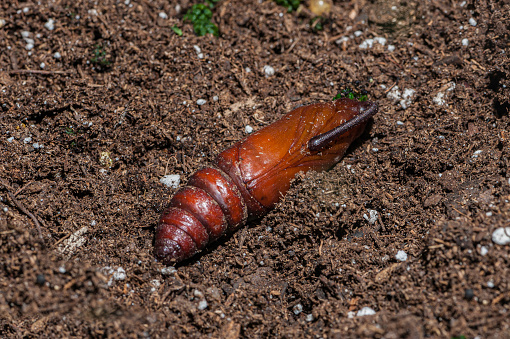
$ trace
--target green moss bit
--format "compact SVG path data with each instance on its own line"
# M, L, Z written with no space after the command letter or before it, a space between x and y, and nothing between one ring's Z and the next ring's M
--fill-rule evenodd
M69 127L65 128L65 133L69 135L74 135L76 134L73 128Z
M337 94L333 99L334 100L340 99L342 98L346 98L354 100L357 100L361 102L366 101L368 100L368 96L366 91L364 90L357 92L349 88L346 88Z
M215 36L219 36L218 27L210 21L212 17L212 12L208 5L204 4L195 4L188 11L185 15L183 20L192 22L195 33L199 36L203 36L207 34L212 34Z
M111 62L107 59L106 54L107 54L104 48L101 44L97 44L95 47L93 52L94 56L90 60L91 63L97 65L103 66L107 66L111 64Z
M274 0L276 3L277 4L286 8L288 12L296 11L299 6L301 1L299 0Z
M320 16L318 16L311 19L309 25L310 23L310 26L314 32L321 31L323 30L323 23L324 19Z
M183 34L182 30L180 28L175 25L172 27L171 28L178 36L182 36Z

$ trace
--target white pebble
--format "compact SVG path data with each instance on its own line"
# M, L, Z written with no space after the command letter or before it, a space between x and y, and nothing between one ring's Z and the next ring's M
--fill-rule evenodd
M358 48L363 49L372 48L375 43L377 43L383 46L385 45L387 41L386 38L382 37L375 37L372 39L367 39L360 44Z
M202 99L198 99L196 103L200 106L205 104L206 102L206 100Z
M163 19L167 19L168 17L168 16L165 12L161 12L157 15L159 15L159 17Z
M253 128L249 125L246 125L245 127L245 131L248 135L249 134L253 132Z
M275 72L274 68L268 65L265 65L263 69L263 70L267 77L268 76L272 76L276 73Z
M496 287L495 286L493 281L491 280L490 279L487 283L487 287L492 288Z
M388 51L393 52L394 51L396 47L393 45L388 45Z
M472 158L476 158L484 151L480 150L478 150L474 152L472 156Z
M14 137L10 137L6 140L10 143L12 143L14 141Z
M374 42L381 44L383 46L385 46L387 41L387 39L383 37L374 37Z
M32 139L31 137L27 137L23 139L24 143L29 143L33 140Z
M92 227L96 226L97 224L96 220L92 220L90 224Z
M438 92L438 94L433 98L433 102L437 104L439 106L443 106L445 103L445 98L444 100L445 94L442 92Z
M175 273L177 270L172 266L167 266L169 267L165 267L161 269L161 274L165 275L169 275Z
M197 45L195 45L193 46L196 52L199 59L203 59L204 57L203 53L201 53L201 48Z
M248 67L246 67L245 70L248 74L249 73L251 72L251 69Z
M314 319L313 314L308 314L306 317L306 321L309 322L313 321Z
M445 98L446 98L446 93L442 92L438 92L436 96L433 98L433 102L440 106L446 105L447 106ZM450 82L448 85L447 91L449 92L454 90L456 88L456 84L454 82Z
M42 145L44 144L35 143L32 145L34 149L37 149L45 147Z
M469 20L469 24L473 26L476 26L477 25L477 21L473 18L470 18Z
M180 183L180 175L176 174L169 174L171 175L167 175L163 176L160 180L160 184L161 183L169 187L176 188L178 188Z
M201 310L205 310L208 306L208 304L206 300L202 300L199 302L198 309Z
M55 52L53 56L55 59L60 59L61 58L61 54L59 52Z
M401 126L404 125L404 122L400 121L397 121L396 124Z
M351 39L348 37L344 37L346 36L342 37L336 40L335 43L339 45L341 45L349 41Z
M404 109L408 108L409 106L412 102L412 98L414 95L416 91L413 89L405 89L402 95L402 99L400 102L401 107Z
M408 257L406 252L402 250L399 250L395 256L396 259L400 261L406 261Z
M488 253L488 248L485 246L481 246L480 250L480 254L483 256L487 255Z
M213 96L213 101L217 102L219 99L219 97L217 96Z
M366 39L366 40L362 42L359 46L360 49L365 49L374 47L373 46L374 40L372 39Z
M125 280L126 278L126 274L125 270L121 267L118 267L116 271L114 269L113 274L113 279L116 280Z
M367 216L367 214L364 214L363 216L369 223L370 224L375 224L375 223L378 219L378 212L375 210L368 209L367 211L368 211L370 216Z
M45 63L43 62L40 63L40 68L43 69L45 68Z
M401 93L398 86L395 86L387 93L387 97L390 99L394 99L396 100L401 98Z
M293 308L293 313L296 315L300 314L302 312L303 308L302 304L296 304Z
M51 31L52 30L54 29L54 25L55 21L51 18L44 24L44 27Z
M358 317L365 316L375 315L376 313L372 308L368 307L363 307L362 309L358 311L356 315L357 315Z
M357 30L359 31L356 31L354 32L354 36L358 37L362 35L363 33L364 32Z
M64 274L66 273L66 270L64 266L60 266L58 269L59 273Z
M469 44L469 40L466 38L462 39L462 42L461 42L463 46L468 46Z
M497 244L500 245L505 245L510 244L510 227L500 227L495 230L492 234L492 241Z

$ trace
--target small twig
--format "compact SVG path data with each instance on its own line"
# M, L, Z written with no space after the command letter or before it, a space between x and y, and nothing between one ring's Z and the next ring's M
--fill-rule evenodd
M242 249L246 236L246 233L247 227L245 226L242 231L239 244L239 249Z
M386 230L385 226L381 218L380 214L378 214L378 221L380 225L380 226L382 229L384 233Z
M373 228L370 233L370 235L377 248L382 248L382 246L376 234L376 232Z
M18 201L17 201L15 197L11 192L7 191L8 196L9 196L12 201L18 208L20 210L31 218L35 224L37 228L39 235L42 241L43 239L43 238L40 224L36 217L29 211Z
M18 65L16 56L15 56L14 52L11 52L10 56L12 68L15 70L19 69L18 68Z
M468 217L468 216L454 207L452 206L451 208L455 211L459 213L459 214L463 216Z
M67 74L67 72L63 71L53 71L41 70L21 69L15 69L17 70L13 70L9 71L9 74L39 74L43 75L62 74Z
M30 181L25 185L19 189L14 193L14 196L16 196L20 193L29 185L33 182L33 181L34 180Z
M393 88L394 86L395 88L396 83L397 82L394 83L383 93L386 94L392 90Z
M52 245L54 247L55 247L60 243L66 239L68 239L73 233L74 232L70 232L67 234Z
M166 176L168 172L168 165L171 157L167 157L167 161L165 165L164 177L165 176Z
M287 54L290 53L290 52L296 45L300 40L300 39L299 35L291 45L287 51L286 52Z
M296 13L298 16L300 15L304 16L308 18L313 18L318 16L314 14L314 13L304 6L302 5L301 5L297 8Z

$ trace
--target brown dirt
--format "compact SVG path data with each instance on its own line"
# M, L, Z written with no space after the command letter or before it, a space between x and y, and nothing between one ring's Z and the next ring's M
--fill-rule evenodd
M496 228L510 225L510 66L510 1L336 1L322 31L314 32L306 15L287 13L273 2L223 0L213 11L221 37L195 37L191 25L182 23L183 12L193 3L183 0L178 14L175 1L69 1L14 2L0 1L0 332L2 337L252 337L393 338L510 337L510 246L495 245L490 237ZM164 174L181 174L184 178L213 159L214 155L245 135L246 124L258 130L300 104L330 100L343 86L358 82L381 107L371 127L334 170L299 177L288 195L275 210L176 269L166 269L152 257L154 225L174 190L159 183ZM367 38L386 37L386 46L359 47ZM375 316L357 316L365 306L375 310ZM379 212L376 223L367 222L371 209ZM275 67L274 76L265 76L264 65ZM407 101L395 96L397 88L401 95L415 91ZM395 259L399 250L407 254L406 262ZM175 25L184 29L182 38L171 29ZM195 45L200 47L203 58L199 58ZM46 23L53 18L54 30Z

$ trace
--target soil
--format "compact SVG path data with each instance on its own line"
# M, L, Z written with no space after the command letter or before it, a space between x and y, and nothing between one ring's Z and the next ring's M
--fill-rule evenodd
M187 0L28 1L24 2L1 0L0 5L0 327L1 337L201 337L224 338L256 337L317 338L510 338L510 245L497 245L491 238L496 229L510 225L510 2L502 0L458 1L335 1L331 12L324 15L321 30L312 25L310 11L289 12L272 1L223 0L214 7L212 21L219 26L219 36L196 36L183 16L193 3ZM177 188L164 186L159 179L168 174L181 175L181 187L193 172L211 162L216 154L247 135L247 124L257 131L299 105L330 100L346 86L366 90L380 108L371 125L338 165L328 172L299 175L286 197L273 211L178 267L166 267L152 257L154 232L160 214Z

